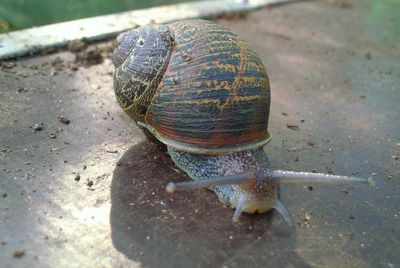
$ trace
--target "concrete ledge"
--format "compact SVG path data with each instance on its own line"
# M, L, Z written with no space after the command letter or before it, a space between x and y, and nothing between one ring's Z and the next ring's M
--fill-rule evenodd
M247 11L259 8L264 6L289 2L294 0L253 0L243 1L219 0L217 1L204 1L157 7L89 18L59 23L17 31L0 35L0 60L36 53L49 48L60 47L67 45L68 41L80 39L85 39L90 41L102 39L113 36L127 29L150 23L167 23L173 21L182 19L214 17L227 12L231 13Z

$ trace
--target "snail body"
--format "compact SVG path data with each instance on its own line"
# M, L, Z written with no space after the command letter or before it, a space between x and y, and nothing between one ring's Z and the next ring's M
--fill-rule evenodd
M268 130L268 123L270 107L270 89L268 76L264 64L256 52L244 41L226 27L204 20L184 20L165 25L149 25L127 31L117 37L118 47L114 50L113 61L116 68L114 76L114 88L117 101L124 111L142 126L146 127L156 138L167 146L169 154L176 165L187 173L193 182L167 185L167 190L171 191L183 189L206 187L214 191L221 202L236 208L233 220L237 220L242 212L265 212L275 208L290 223L290 217L278 198L278 186L280 182L305 181L366 181L356 178L310 173L299 173L270 170L268 160L263 148L272 138Z

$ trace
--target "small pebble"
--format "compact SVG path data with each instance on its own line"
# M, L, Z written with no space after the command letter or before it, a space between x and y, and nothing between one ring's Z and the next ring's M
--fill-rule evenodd
M92 187L94 183L93 180L89 179L86 184L88 187Z
M297 131L297 130L301 130L300 129L298 125L290 124L285 125L287 126L287 128Z
M44 127L43 123L35 123L32 127L32 129L36 132L43 130L43 125Z
M21 250L17 250L13 252L13 257L16 258L20 258L24 256L25 254L25 252Z
M70 124L70 120L62 116L56 118L60 121L58 122L60 122L67 125Z

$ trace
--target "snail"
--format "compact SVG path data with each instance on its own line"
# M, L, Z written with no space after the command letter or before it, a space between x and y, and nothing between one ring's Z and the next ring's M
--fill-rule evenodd
M263 148L272 139L268 129L270 106L270 89L269 80L264 64L256 52L244 41L226 27L206 20L184 20L164 25L148 25L126 31L118 36L112 58L115 66L114 79L114 88L117 102L128 115L154 135L159 141L166 145L169 154L175 164L189 175L192 181L168 184L165 189L170 192L196 188L207 188L215 192L220 202L235 209L232 221L237 221L242 213L266 212L272 209L277 210L288 223L292 222L288 212L278 198L278 188L280 183L306 182L368 182L361 178L314 173L274 170L270 169L267 156Z

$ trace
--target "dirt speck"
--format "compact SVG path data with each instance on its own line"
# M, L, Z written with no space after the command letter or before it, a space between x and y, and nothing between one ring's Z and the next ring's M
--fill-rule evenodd
M89 47L83 51L77 53L75 61L80 64L87 67L89 66L96 65L101 63L105 60L104 59L102 55L102 50L95 46L91 46L93 47Z
M60 57L56 57L55 59L51 61L51 65L54 70L52 73L52 75L56 75L58 71L63 71L64 67L65 67L64 60L61 58Z
M29 88L25 87L18 87L17 90L18 93L25 93L29 91Z
M86 184L88 187L92 187L94 184L93 180L89 179L88 179Z
M81 179L80 174L79 172L78 172L76 172L74 178L75 181L80 181L80 177Z
M2 61L1 63L0 61L0 65L2 69L11 69L15 67L16 65L16 63L14 62L6 61Z
M337 234L340 235L338 236L343 238L346 237L352 237L355 235L353 233L349 232L344 232L346 233L341 233Z
M20 258L24 256L25 254L26 253L22 250L17 250L13 252L12 256L15 258Z
M304 186L304 188L310 191L313 191L314 187L310 185L308 186Z
M311 141L308 141L305 143L311 147L315 147L315 143Z
M58 119L58 121L62 123L67 125L70 124L70 120L68 118L61 116L56 118Z
M297 131L300 130L299 126L294 124L287 124L287 126L286 124L287 128Z
M35 133L39 131L43 130L44 124L42 123L36 123L32 126L31 127L34 131Z
M78 52L86 48L87 46L86 42L84 40L80 39L75 39L77 40L73 40L69 41L67 46L70 51L74 52Z

